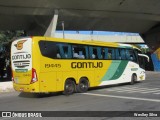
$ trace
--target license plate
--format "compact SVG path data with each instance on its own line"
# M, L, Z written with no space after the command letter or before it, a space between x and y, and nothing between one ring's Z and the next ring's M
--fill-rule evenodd
M20 91L24 91L24 88L20 88Z

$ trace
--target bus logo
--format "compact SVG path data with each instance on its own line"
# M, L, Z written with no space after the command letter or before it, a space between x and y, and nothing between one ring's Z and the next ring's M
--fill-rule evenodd
M27 40L20 40L22 41L18 41L17 44L13 45L18 49L16 50L21 50L23 47L23 43Z

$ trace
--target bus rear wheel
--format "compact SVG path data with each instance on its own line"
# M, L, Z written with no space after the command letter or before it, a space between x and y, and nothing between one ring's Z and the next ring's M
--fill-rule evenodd
M81 78L79 84L77 86L77 92L78 92L82 93L87 91L89 87L89 83L87 79L85 78Z
M131 78L131 80L130 84L132 85L136 83L137 82L137 78L136 74L133 74Z
M75 91L75 87L76 89L75 85L76 86L74 81L70 80L72 79L67 79L65 83L64 90L63 94L64 93L66 95L70 95L74 93Z

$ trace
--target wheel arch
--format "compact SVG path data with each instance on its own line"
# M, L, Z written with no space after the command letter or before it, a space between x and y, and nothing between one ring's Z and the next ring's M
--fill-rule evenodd
M63 86L64 86L63 89L64 87L63 94L68 95L73 94L76 90L76 83L74 78L70 77L71 78L66 78ZM69 88L68 90L69 87L66 87L67 82L71 82L72 81L71 85L72 85L71 88L72 86L71 91L72 92L69 91L68 93ZM73 83L74 84L72 84L72 83Z
M130 84L132 85L136 83L137 81L137 74L136 73L132 73L131 77L131 81ZM136 79L134 79L134 76L136 76Z
M64 84L65 86L65 82L68 80L72 80L76 85L76 79L72 77L68 77L70 78L66 78Z
M132 73L132 75L136 75L137 77L137 74L136 73Z

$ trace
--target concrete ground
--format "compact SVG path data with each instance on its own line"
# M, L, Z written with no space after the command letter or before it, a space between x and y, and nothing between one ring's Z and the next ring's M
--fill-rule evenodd
M159 120L160 114L160 104L159 106L160 100L160 74L156 72L146 72L147 79L134 85L124 84L123 85L107 86L103 88L98 88L92 89L84 93L78 93L68 96L66 96L60 93L49 95L42 97L37 97L30 93L8 92L5 93L4 91L8 89L13 90L12 82L1 82L0 84L2 88L4 88L0 95L0 111L28 111L32 112L37 111L43 112L44 111L50 111L54 113L51 116L57 116L56 112L55 113L53 111L57 111L60 116L64 111L71 111L70 114L72 116L72 111L82 111L79 116L81 117L53 117L41 118L47 120L51 119L60 120L62 119L67 120L83 120L81 119L88 120L147 120ZM83 111L92 111L94 112L87 112L92 116L94 116L95 111L99 111L99 112L103 111L107 112L113 111L113 113L118 112L119 114L123 112L123 114L127 116L129 111L133 113L133 112L138 113L150 112L155 114L157 113L159 117L133 117L133 114L131 114L131 117L120 117L116 116L108 117L104 112L100 113L103 117L94 117L81 118L84 117ZM0 120L17 120L17 117L13 118L6 118L4 117ZM26 118L21 118L24 119Z
M0 93L3 92L9 92L14 91L12 82L10 78L2 78L4 79L0 78Z

